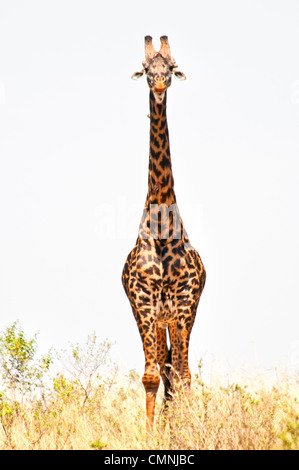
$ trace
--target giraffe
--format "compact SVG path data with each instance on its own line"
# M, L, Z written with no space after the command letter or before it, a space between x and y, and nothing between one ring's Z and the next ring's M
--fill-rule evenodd
M198 303L205 284L206 274L201 258L190 243L177 207L171 161L166 110L167 89L171 86L172 74L181 81L187 77L178 70L175 60L171 57L168 36L160 37L161 45L159 52L155 51L151 36L145 36L145 59L142 70L133 74L132 79L138 79L145 75L150 89L150 142L148 184L148 190L144 209L135 246L128 256L122 272L122 282L136 321L143 345L145 360L145 369L142 379L146 395L146 431L153 433L155 403L161 377L164 383L165 404L171 399L174 376L180 377L187 394L191 384L191 375L188 363L188 351L190 334L195 319ZM167 343L167 329L170 341L170 349Z

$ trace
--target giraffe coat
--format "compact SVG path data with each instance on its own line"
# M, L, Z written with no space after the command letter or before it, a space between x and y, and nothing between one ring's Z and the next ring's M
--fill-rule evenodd
M148 80L150 87L150 147L148 185L148 191L136 243L126 260L122 275L122 282L129 301L141 336L145 357L145 371L142 379L147 395L147 415L150 429L153 423L155 396L158 389L161 375L165 386L165 397L170 398L169 390L175 373L179 376L188 389L190 385L191 377L188 364L188 349L191 330L195 319L198 303L205 284L206 274L201 258L190 243L176 203L170 153L168 128L166 114L167 88L171 82L171 73L167 74L167 60L159 53L151 53L148 71ZM168 348L166 332L168 328L171 348ZM150 47L151 42L147 40L146 47ZM172 371L168 365L172 365Z

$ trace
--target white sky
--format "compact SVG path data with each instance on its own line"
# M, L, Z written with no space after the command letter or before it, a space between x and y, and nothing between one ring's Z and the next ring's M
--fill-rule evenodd
M85 341L87 334L95 331L99 338L115 342L114 356L122 366L143 371L143 353L138 331L121 283L121 271L127 255L134 246L147 190L148 151L149 147L148 88L145 79L134 83L130 78L133 72L140 70L144 54L144 35L151 34L158 49L160 35L168 35L173 56L187 77L185 82L174 81L168 93L168 121L177 201L191 241L201 256L207 270L207 283L201 299L190 345L190 364L195 366L202 356L206 362L221 361L227 369L242 364L272 368L284 362L299 370L299 303L298 299L299 181L299 0L260 0L164 1L157 4L135 0L102 2L89 0L15 1L1 0L0 8L0 330L18 318L29 336L39 330L39 342L43 350L65 347L68 342Z

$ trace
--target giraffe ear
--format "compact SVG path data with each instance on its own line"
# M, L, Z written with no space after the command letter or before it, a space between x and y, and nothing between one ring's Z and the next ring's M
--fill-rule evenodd
M134 80L138 80L142 78L145 73L145 72L144 68L141 72L135 72L132 76L131 78Z
M174 71L173 74L177 79L181 81L186 80L187 77L186 76L183 72L179 71Z

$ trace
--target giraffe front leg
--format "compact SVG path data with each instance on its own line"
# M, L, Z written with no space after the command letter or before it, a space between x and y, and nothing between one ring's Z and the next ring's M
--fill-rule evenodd
M154 419L155 409L156 395L159 387L160 379L160 374L158 370L152 369L150 370L146 368L145 372L143 376L142 381L144 385L146 394L146 428L147 432L152 433L153 431Z
M190 309L180 309L177 319L169 325L169 331L171 343L172 357L172 365L173 369L172 374L172 381L174 381L176 376L180 379L187 395L189 395L191 383L191 373L190 373L188 357L189 343L191 331L194 321L194 316Z
M167 332L166 327L162 327L157 324L157 361L159 365L160 370L160 374L164 384L164 386L167 381L166 374L166 364L169 357L169 351L167 345Z
M160 373L157 364L157 344L156 321L147 321L140 325L140 332L142 340L145 357L145 369L142 380L146 394L146 430L151 434L153 430L156 396L160 382Z
M180 374L183 385L186 392L188 396L190 392L191 382L191 373L189 367L189 361L188 357L189 349L189 344L192 327L194 323L196 311L196 308L190 308L188 309L182 309L178 316L177 327L177 332L178 340L180 347L179 362L180 360Z

